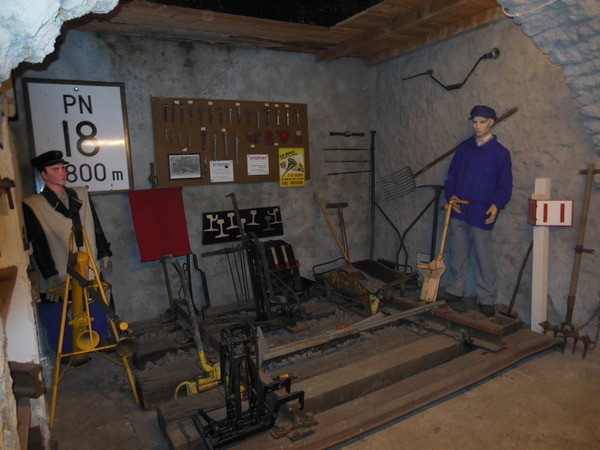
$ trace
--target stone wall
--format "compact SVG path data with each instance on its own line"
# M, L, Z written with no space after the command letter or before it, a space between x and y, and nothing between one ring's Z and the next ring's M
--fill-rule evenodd
M577 173L588 165L594 152L594 141L564 78L563 70L540 51L515 23L508 19L368 69L352 58L318 65L313 56L124 37L70 31L47 64L17 70L17 80L26 77L125 82L135 189L148 188L149 163L154 161L149 103L152 96L303 102L308 104L312 178L303 189L280 189L274 183L210 186L183 189L192 248L197 254L215 249L201 244L199 216L204 211L230 209L228 193L235 192L241 208L280 204L285 222L285 238L297 250L303 275L311 278L313 265L341 256L311 195L315 189L326 202L348 201L350 206L346 214L351 257L355 260L368 257L369 182L365 174L332 177L322 148L339 145L339 141L329 136L329 130L376 131L377 174L379 178L409 165L415 172L471 134L468 112L475 103L489 103L501 113L516 105L520 111L496 129L500 139L512 152L515 171L514 199L501 216L497 228L500 275L500 303L509 303L519 267L531 238L531 228L526 222L526 205L537 177L552 177L554 198L575 198L577 219L585 180ZM128 321L156 316L167 307L164 281L159 263L140 264L126 194L107 194L94 197L115 252L115 273L108 279L114 286L118 312ZM552 229L548 317L556 323L563 319L576 234L574 229ZM222 257L201 258L201 267L206 271L213 304L227 304L235 298L226 260ZM433 194L430 188L423 188L395 202L381 202L398 228L404 230ZM592 261L582 271L575 318L578 323L587 318L598 302L593 282L599 275ZM411 231L407 242L409 262L414 267L416 252L429 253L432 219L429 210ZM501 51L500 59L483 61L461 90L446 91L427 77L401 81L405 77L431 69L446 85L461 82L478 58L497 46ZM394 259L399 239L379 215L375 257ZM19 138L22 171L28 192L33 192L25 116L13 125ZM528 321L531 283L530 268L526 273L517 299L517 311ZM444 180L448 159L418 177L419 184L440 184ZM589 232L589 247L596 245L598 237ZM368 138L351 144L368 146ZM591 216L589 229L598 225ZM19 91L20 111L25 108ZM195 273L194 284L198 290L199 282Z
M311 176L305 188L280 188L276 182L266 183L226 184L186 187L183 191L191 249L197 254L218 249L220 245L202 246L201 213L233 209L231 200L225 196L234 191L240 208L280 206L284 225L284 239L295 247L303 276L312 277L312 266L341 256L313 196L313 191L318 191L324 202L350 202L347 215L351 255L355 258L364 258L368 249L368 208L369 191L368 174L353 176L327 176L328 172L343 168L323 162L333 155L321 149L348 144L348 139L329 136L329 132L349 130L367 132L364 139L354 139L352 146L369 147L369 131L373 125L373 91L375 71L367 68L358 60L348 59L318 65L312 55L245 49L234 49L216 45L196 44L69 31L47 64L25 67L18 72L16 85L20 112L25 110L21 82L22 77L124 82L125 87L134 185L135 189L149 189L150 164L154 159L151 107L151 97L173 97L304 103L308 104ZM132 321L158 316L168 308L167 294L160 262L140 263L127 194L98 194L93 197L107 236L112 243L114 271L108 278L113 287L118 312L123 319ZM200 267L206 272L212 305L224 305L236 300L226 255L199 258ZM13 126L20 146L20 161L26 193L34 192L26 118L24 113ZM193 271L193 285L196 298L200 295L200 275Z
M482 29L474 31L377 66L376 115L379 130L378 176L382 178L407 166L416 172L472 134L468 113L474 104L492 105L500 114L517 105L520 111L493 129L500 142L511 150L514 176L513 199L499 217L495 230L500 291L498 302L508 305L515 285L518 271L532 237L532 227L526 223L527 201L533 192L535 177L552 178L552 198L575 199L575 228L551 228L548 298L548 319L559 324L564 318L585 179L579 172L595 161L594 144L563 75L562 67L551 62L511 20L507 19ZM599 270L596 255L585 255L577 295L574 324L582 324L596 308ZM381 199L382 204L400 231L404 231L433 195L433 189L425 187L392 202ZM414 268L417 252L429 253L433 214L430 209L407 236L408 261ZM460 83L480 56L491 51L495 47L500 49L500 58L482 61L464 86L460 90L446 91L427 76L405 80L401 79L433 69L436 77L446 84ZM393 260L400 243L380 215L377 253ZM516 310L527 323L530 319L531 281L531 258L516 298ZM418 185L442 185L450 162L448 157L417 178ZM586 237L586 248L599 248L599 234L589 231ZM598 215L590 214L587 230L598 230ZM593 189L591 211L596 210L600 203L598 189ZM443 217L440 217L438 231L440 241Z
M4 345L0 345L0 448L8 450L15 450L21 448L17 428L18 427L16 409L17 407L15 398L12 392L12 387L13 383L5 353ZM0 342L5 342L5 335L3 326L0 320Z
M118 0L28 0L24 2L4 2L0 11L0 23L4 24L0 32L0 81L7 80L10 76L11 70L17 67L21 62L39 63L54 50L56 40L65 21L80 17L88 13L107 13L116 7Z
M564 76L582 116L584 125L592 137L596 153L600 154L600 2L593 0L539 0L535 1L525 0L499 0L507 15L512 18L532 40L541 51L549 56L552 61L563 66Z

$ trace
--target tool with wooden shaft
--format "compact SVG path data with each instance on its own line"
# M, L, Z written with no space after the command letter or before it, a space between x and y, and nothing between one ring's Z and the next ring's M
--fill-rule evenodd
M342 239L341 240L347 254L349 255L349 249L343 212L343 208L348 208L348 203L343 202L341 203L330 203L325 205L327 209L333 209L333 208L337 209L342 235Z
M451 199L444 207L446 210L446 215L444 229L439 252L437 258L432 261L428 264L417 265L419 272L423 275L424 279L420 299L428 302L432 302L436 301L440 280L446 269L443 256L452 210L453 204L467 204L470 202L456 199Z
M575 249L575 254L567 302L567 308L565 321L560 324L560 326L552 324L547 320L539 324L542 328L545 335L549 330L553 332L555 338L561 336L563 340L562 349L564 353L568 338L573 338L573 345L572 352L574 353L576 348L577 342L581 341L583 345L583 350L582 357L585 358L588 348L593 348L597 345L600 334L600 318L598 324L595 339L593 340L587 335L581 336L580 332L589 324L596 315L600 315L600 304L589 319L582 325L576 328L572 322L575 304L577 288L583 253L594 254L595 250L584 247L584 240L589 210L594 175L599 174L600 170L596 169L594 165L590 164L586 170L582 170L578 173L586 175L586 181L580 221L577 239Z
M348 267L354 271L352 272L359 272L358 270L353 268L350 262L349 252L344 244L343 244L338 235L333 224L330 219L325 206L320 199L318 193L314 190L314 195L317 202L320 208L330 230L339 248Z

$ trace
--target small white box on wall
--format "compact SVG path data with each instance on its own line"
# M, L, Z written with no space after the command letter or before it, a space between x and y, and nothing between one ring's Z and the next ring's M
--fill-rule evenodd
M569 227L573 226L573 200L548 200L528 199L528 223L535 226L546 226Z

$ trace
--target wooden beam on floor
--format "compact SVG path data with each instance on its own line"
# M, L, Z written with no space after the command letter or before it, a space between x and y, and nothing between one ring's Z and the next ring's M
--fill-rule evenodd
M485 379L525 358L557 346L557 341L550 337L523 329L516 333L506 337L507 349L496 354L483 350L476 350L397 383L332 408L315 415L315 419L319 422L314 434L296 442L283 438L276 440L269 434L265 433L239 443L231 448L264 450L271 449L328 448L346 441L377 428Z
M313 413L318 413L368 394L410 376L459 356L462 352L461 344L455 340L442 335L432 335L416 342L375 354L368 358L358 359L349 362L344 366L293 385L293 391L304 391L306 409Z

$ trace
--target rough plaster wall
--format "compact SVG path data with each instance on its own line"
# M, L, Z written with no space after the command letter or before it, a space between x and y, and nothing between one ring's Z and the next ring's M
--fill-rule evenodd
M54 50L55 42L60 33L61 27L64 21L80 17L90 12L97 13L107 13L117 6L118 0L0 0L0 22L2 26L0 30L0 82L9 79L10 71L22 62L38 63L43 61L46 56Z
M23 244L20 238L23 224L18 208L10 209L7 196L0 197L0 268L17 267L17 275L11 297L5 324L1 324L0 343L2 347L0 354L0 383L3 387L2 392L9 395L0 395L0 408L3 426L1 439L5 439L2 445L0 440L0 448L16 448L18 444L18 437L10 435L13 425L16 430L16 417L15 400L12 394L12 382L8 368L3 365L8 361L40 363L40 358L36 322L32 305L31 288L27 273L29 261L28 256L23 250ZM0 134L0 177L14 180L16 188L10 190L16 205L20 205L21 191L21 180L7 118L9 99L0 96L0 108L2 115ZM33 426L45 423L45 404L43 398L31 400ZM42 429L45 434L45 424Z
M563 66L565 78L583 117L584 125L592 137L597 154L600 154L600 3L596 0L563 0L559 1L501 0L500 3L514 20L542 51L548 55L552 61Z
M313 197L313 191L318 190L324 202L349 202L346 217L351 253L354 259L364 259L368 250L368 210L369 188L368 174L330 177L325 174L333 168L323 162L328 155L321 148L349 144L368 147L374 74L359 61L350 59L324 64L316 64L312 55L230 48L199 44L195 45L156 40L102 35L70 31L50 62L18 75L27 77L124 82L125 86L135 189L150 188L148 180L150 163L154 160L150 100L151 96L251 100L307 103L308 107L311 161L311 179L304 188L282 189L275 183L232 184L183 188L189 234L193 251L199 254L222 246L201 246L201 213L232 208L231 200L225 196L234 191L240 208L280 205L282 212L286 241L292 244L300 261L302 275L311 277L313 265L337 258L340 254ZM127 196L123 194L94 195L94 200L115 254L113 258L115 272L107 278L113 284L118 313L126 320L136 320L158 316L168 307L165 285L160 262L140 264ZM234 301L234 293L225 255L199 258L199 264L206 273L213 306ZM13 125L22 143L20 158L27 189L33 192L25 116ZM366 137L353 140L328 136L331 130L340 131L366 131ZM20 108L24 108L20 80L17 84ZM199 276L195 271L193 282L198 295L200 285Z
M385 176L406 166L418 170L472 134L468 113L474 104L489 104L501 113L517 105L520 111L494 129L498 138L512 153L514 177L513 200L500 215L494 231L496 242L499 272L499 303L509 304L520 266L532 237L532 227L526 222L527 200L533 191L535 177L550 177L552 181L552 198L575 199L575 228L551 228L548 298L548 319L559 324L564 318L585 179L578 172L598 160L593 151L593 143L562 74L562 68L552 63L511 20L504 20L486 28L466 34L378 66L376 116L381 130L378 177ZM585 255L579 283L574 319L576 326L585 321L596 307L599 271L596 255ZM432 189L423 188L394 202L380 201L402 232L432 196ZM446 84L461 82L478 58L495 47L502 51L498 60L484 60L461 90L445 91L426 76L401 82L401 78L433 69L436 76ZM429 253L432 217L430 210L408 236L409 262L414 266L416 252ZM531 262L530 258L516 301L516 309L526 322L530 320ZM380 216L380 237L377 248L379 253L393 260L398 242ZM419 185L443 184L450 161L449 157L416 179ZM598 214L589 214L586 248L598 248ZM596 211L600 203L599 189L594 189L590 211ZM438 230L440 234L443 224L441 216Z
M13 383L9 368L4 345L5 341L5 334L2 322L0 321L0 350L0 448L10 450L21 448L17 428L16 401L12 391Z

